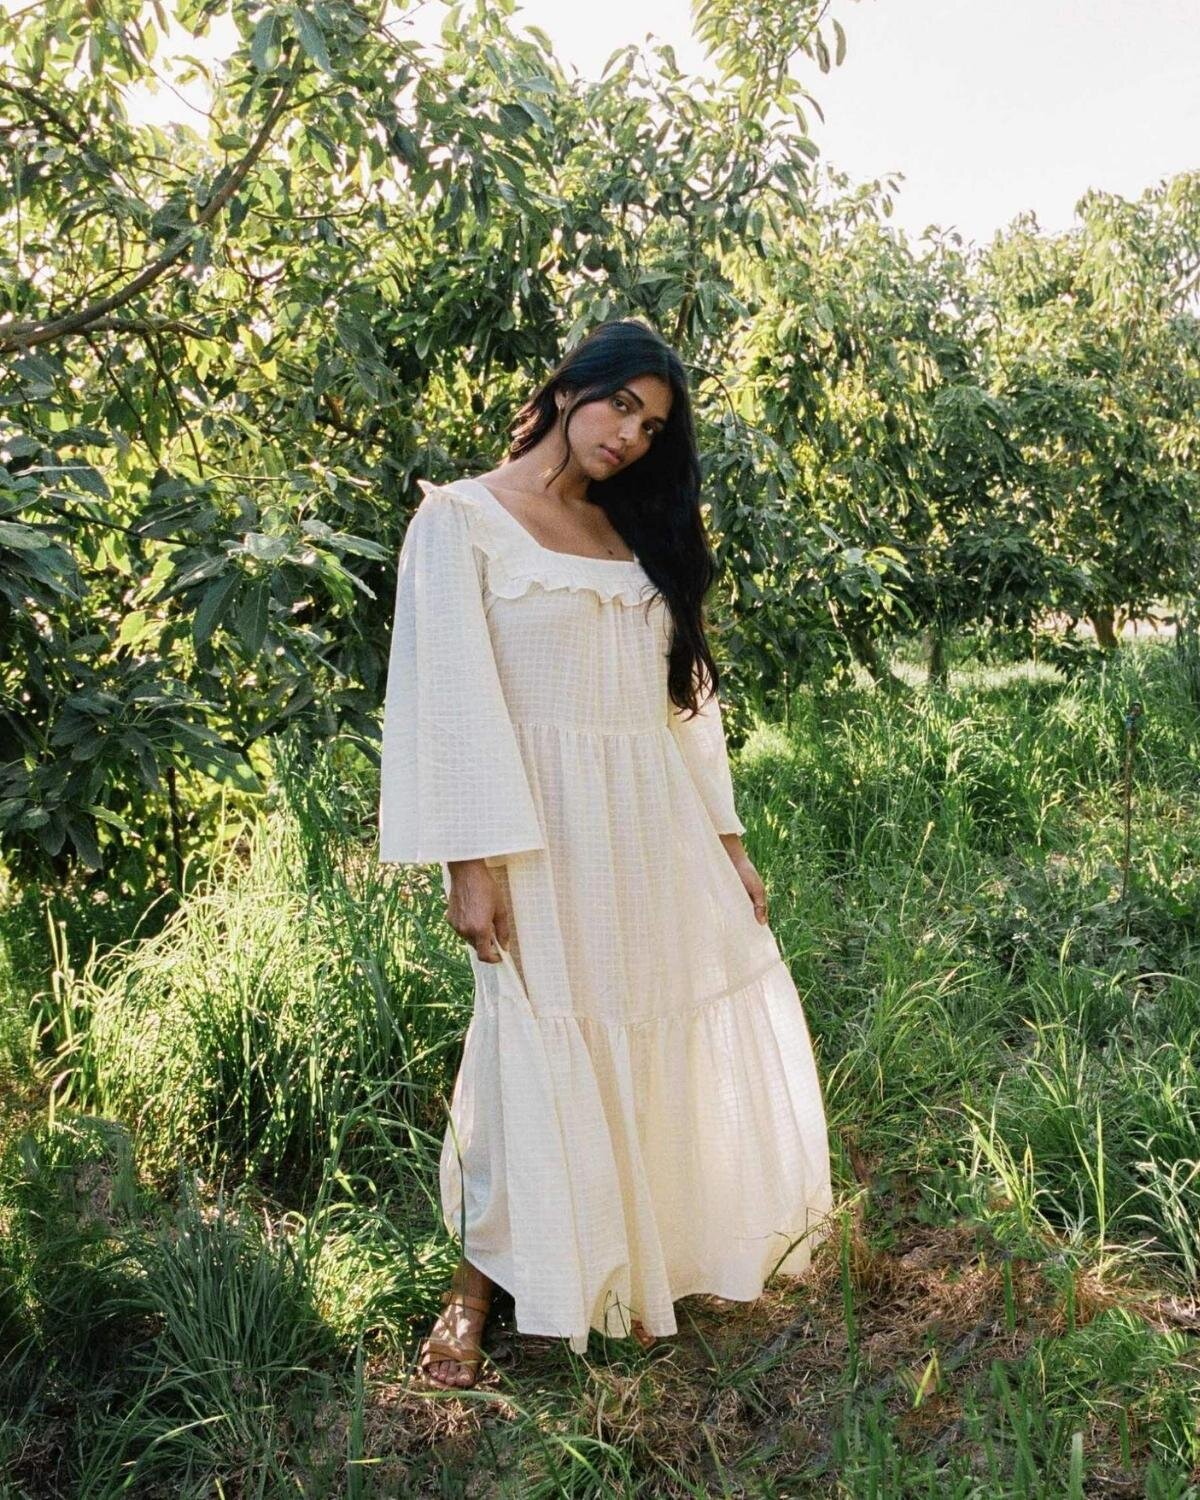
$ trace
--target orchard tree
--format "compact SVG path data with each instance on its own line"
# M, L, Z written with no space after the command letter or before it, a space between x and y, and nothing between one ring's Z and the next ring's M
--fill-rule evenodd
M993 309L992 345L997 394L1013 412L1013 435L1030 467L1035 539L1053 565L1049 603L1073 618L1088 617L1103 648L1116 647L1118 617L1143 615L1155 601L1192 592L1200 558L1200 329L1194 301L1200 264L1200 174L1185 174L1131 201L1093 192L1080 202L1078 228L1065 235L1044 236L1031 216L1022 219L988 249L980 275Z
M311 740L346 729L369 750L376 738L396 555L419 473L436 479L497 455L515 398L595 320L639 313L680 343L694 369L707 441L726 442L734 458L712 464L715 532L756 483L756 438L731 418L720 372L749 308L733 277L737 256L769 253L769 238L807 208L806 97L787 67L796 54L830 62L815 3L702 5L699 26L726 75L715 85L684 77L667 47L621 50L596 82L566 78L539 32L513 33L510 3L478 3L451 11L441 48L424 48L363 0L178 0L174 19L197 37L229 8L240 40L216 79L208 133L130 123L125 92L151 74L165 19L160 6L140 0L53 0L0 17L0 129L6 160L0 187L0 550L0 829L10 864L98 867L120 850L150 885L172 852L176 868L203 833L196 800L211 780L254 794L270 737L294 724Z
M789 453L796 473L792 502L801 530L815 542L824 537L827 555L856 563L825 578L810 603L831 618L844 649L882 684L894 685L886 664L886 645L899 629L921 629L929 639L931 678L945 677L945 642L954 631L1022 621L1044 597L1043 565L1029 534L1027 505L1020 491L1021 460L1010 439L1007 406L987 388L981 304L971 282L969 257L955 237L929 232L918 248L884 222L891 201L880 183L850 191L842 178L840 195L826 209L792 225L789 241L771 261L771 293L743 352L746 392L759 421Z

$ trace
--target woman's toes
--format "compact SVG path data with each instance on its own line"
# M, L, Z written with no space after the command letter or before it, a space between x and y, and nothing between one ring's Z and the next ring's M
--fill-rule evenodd
M470 1373L459 1361L439 1360L428 1366L426 1373L438 1384L446 1388L458 1388L469 1383Z

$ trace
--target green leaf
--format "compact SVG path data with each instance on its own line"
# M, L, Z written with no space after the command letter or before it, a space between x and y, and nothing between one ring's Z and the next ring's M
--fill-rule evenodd
M260 651L266 634L269 616L270 586L267 580L259 580L249 587L236 615L235 629L248 654L253 657Z
M19 376L37 385L43 385L48 389L52 388L54 381L63 373L60 364L43 354L27 353L13 360L11 367Z
M502 103L499 108L500 123L505 135L510 139L523 135L530 129L533 123L532 114L520 103Z
M380 561L389 562L395 557L393 549L371 539L343 532L331 534L323 544L340 552L349 553Z
M249 792L261 791L261 785L258 778L244 758L220 744L212 743L199 746L188 757L195 766L218 782L229 784Z
M280 46L278 13L273 10L263 15L256 24L251 43L251 60L258 71L268 73L278 65Z
M192 635L197 646L203 645L210 637L229 605L242 579L242 573L234 567L221 576L206 590L193 616L192 625Z
M97 805L87 805L86 811L95 819L117 829L125 834L136 836L137 831L127 820L111 810Z
M66 825L60 814L48 817L46 821L35 826L35 835L42 849L51 857L57 856L61 850L66 837Z
M32 551L48 548L53 544L51 538L33 528L17 523L0 521L0 546L6 546L15 550Z
M104 478L94 467L87 465L77 465L64 469L71 477L80 489L106 500L111 499L111 492Z
M293 10L298 38L305 52L313 63L328 75L333 76L333 70L323 34L315 19L307 10L297 6Z
M119 648L136 645L145 630L147 622L147 615L145 611L138 610L130 613L123 619L114 644Z
M513 185L519 189L524 190L526 186L526 177L523 169L517 161L503 152L495 151L493 159L504 174Z
M82 818L77 816L67 819L67 830L74 846L85 866L94 871L102 868L102 862L93 826Z
M215 576L224 570L227 564L227 558L222 554L211 554L197 558L178 570L162 596L165 597L181 591L207 578Z
M289 548L288 538L256 532L248 532L243 539L240 550L260 561L267 562L277 562L287 555Z

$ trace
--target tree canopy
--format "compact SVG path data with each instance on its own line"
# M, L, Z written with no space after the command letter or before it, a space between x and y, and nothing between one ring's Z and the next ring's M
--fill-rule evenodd
M1197 176L1166 183L1134 203L1091 194L1071 235L1045 237L1026 219L980 254L941 234L914 247L886 224L892 183L852 185L818 170L806 82L843 58L846 39L814 0L702 0L694 13L717 76L685 76L667 44L618 50L595 81L567 76L543 34L513 27L511 2L455 6L438 46L421 45L381 6L350 1L178 0L174 19L196 37L229 9L240 40L216 80L209 130L132 123L127 90L152 72L167 18L157 0L50 0L0 18L0 351L0 835L17 865L102 867L113 847L143 850L147 879L183 857L204 826L197 787L256 789L272 735L353 736L369 751L376 739L396 558L416 481L493 464L526 387L599 320L640 315L679 346L693 377L705 466L705 503L723 572L710 612L740 698L753 707L857 659L886 681L886 643L897 630L1027 626L1049 607L1103 619L1188 586L1196 566Z

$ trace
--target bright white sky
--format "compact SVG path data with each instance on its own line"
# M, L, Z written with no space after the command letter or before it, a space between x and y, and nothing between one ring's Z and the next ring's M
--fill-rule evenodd
M932 222L984 241L1022 209L1032 208L1049 230L1068 226L1076 199L1090 186L1133 196L1169 174L1200 167L1200 0L834 0L832 9L849 35L844 66L823 77L814 66L802 76L826 115L810 122L824 158L858 180L898 171L905 175L894 220L916 235ZM684 71L702 72L706 63L691 34L689 0L611 0L587 6L556 0L524 0L515 20L538 26L551 37L560 60L594 76L614 49L652 34L673 44ZM411 12L418 35L435 41L447 8L437 0L424 0ZM142 107L158 119L177 117L202 123L164 90ZM220 58L231 33L214 27L206 53Z

